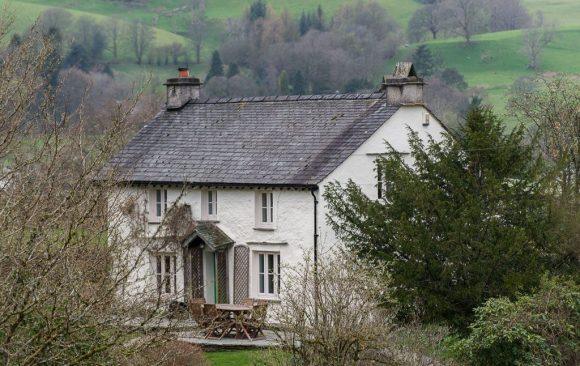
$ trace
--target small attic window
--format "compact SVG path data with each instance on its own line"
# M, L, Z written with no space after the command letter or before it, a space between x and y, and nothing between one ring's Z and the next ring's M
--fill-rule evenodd
M430 123L430 115L429 113L425 113L424 116L423 122L423 126L428 126Z

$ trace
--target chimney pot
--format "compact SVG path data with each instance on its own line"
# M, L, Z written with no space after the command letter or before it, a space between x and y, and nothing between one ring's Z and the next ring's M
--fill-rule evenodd
M188 77L190 76L188 68L184 67L182 68L178 68L179 73L179 77L181 78Z

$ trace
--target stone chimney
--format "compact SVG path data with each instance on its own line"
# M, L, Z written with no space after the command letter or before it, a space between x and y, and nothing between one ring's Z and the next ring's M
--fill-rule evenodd
M384 76L382 84L381 91L385 91L388 105L415 104L423 104L423 87L424 83L423 78L418 77L412 63L410 62L397 62L394 72L391 76Z
M179 77L168 79L165 84L167 87L167 93L166 106L167 110L173 110L181 108L191 100L199 98L202 84L199 78L191 77L187 68L179 68Z

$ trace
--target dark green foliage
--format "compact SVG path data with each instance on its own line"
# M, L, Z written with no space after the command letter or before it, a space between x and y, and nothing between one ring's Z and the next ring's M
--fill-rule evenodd
M290 88L288 75L286 71L282 70L280 74L278 84L279 82L279 91L281 95L286 95L290 94Z
M466 123L453 136L447 135L439 144L431 139L426 146L417 133L410 133L411 156L416 165L412 168L389 146L389 153L378 161L387 190L381 200L370 200L353 181L344 186L334 183L326 187L325 196L329 204L328 222L347 246L361 254L370 255L387 263L392 277L394 297L398 303L401 317L419 307L427 321L444 322L464 329L473 317L473 309L492 297L511 296L536 286L544 269L543 255L548 248L544 235L548 220L540 179L541 165L534 158L532 148L525 145L525 129L520 126L507 134L501 122L488 108L476 108L469 113Z
M206 77L206 82L210 80L212 77L219 76L224 76L224 73L223 64L219 53L216 49L213 53L211 61L210 69Z
M321 5L319 5L316 11L309 12L307 13L303 11L300 17L299 24L299 30L301 36L305 35L310 29L315 29L321 31L325 30L324 21L324 13L322 9Z
M292 93L296 95L299 95L306 94L306 81L302 73L298 69L294 74L292 78Z
M506 298L489 299L483 306L476 309L476 319L470 326L471 333L469 337L454 344L449 347L457 356L469 365L479 366L494 365L555 365L577 365L580 361L580 286L572 281L568 281L557 278L551 279L545 278L537 292L532 295L520 297L513 302Z
M89 53L82 44L74 43L71 47L69 52L63 61L62 66L63 70L71 67L75 67L86 72L88 72L93 65L92 60Z
M432 53L427 45L419 45L411 57L415 68L419 76L423 77L427 77L433 75L436 71L440 63Z
M237 64L236 63L232 63L228 68L227 78L230 78L238 74L239 74L239 68Z
M457 69L453 68L445 68L441 73L441 78L447 85L454 86L461 90L465 90L468 86L464 79L464 77Z
M249 11L249 20L252 22L260 18L265 18L266 16L266 10L267 12L266 3L262 0L256 0L255 2L251 4Z
M373 84L367 80L365 79L350 79L345 85L344 89L344 93L355 93L365 89L371 89L373 88Z

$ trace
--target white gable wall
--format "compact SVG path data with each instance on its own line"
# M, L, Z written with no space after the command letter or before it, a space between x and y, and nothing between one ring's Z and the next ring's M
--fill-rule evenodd
M435 140L440 140L445 130L432 114L429 125L423 127L423 122L427 113L431 114L427 109L419 105L403 106L345 161L319 184L320 189L319 193L320 197L319 224L320 237L319 241L321 253L332 248L338 243L333 231L326 223L327 208L322 195L327 184L336 181L344 183L351 179L360 186L363 192L372 199L377 199L377 182L375 161L378 155L387 151L385 141L389 143L400 153L405 154L404 158L410 162L410 152L408 140L409 128L419 133L420 137L426 140L430 134Z

